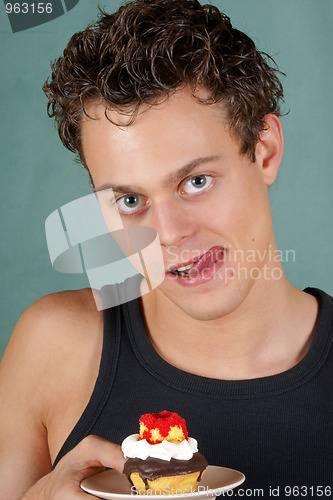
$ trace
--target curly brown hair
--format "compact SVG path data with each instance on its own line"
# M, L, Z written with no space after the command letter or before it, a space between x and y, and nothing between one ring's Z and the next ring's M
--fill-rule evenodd
M79 154L81 160L85 165L80 138L80 123L84 113L87 100L95 99L104 103L107 109L115 109L130 116L128 124L133 122L140 106L144 103L151 104L171 94L186 85L190 86L195 97L196 86L202 86L209 90L210 99L202 102L207 104L221 102L226 110L229 122L240 142L242 154L247 154L255 162L255 149L260 133L264 127L263 118L268 112L280 116L279 101L283 99L283 88L277 76L279 71L271 57L257 50L253 41L244 33L232 27L230 19L213 5L202 5L196 0L135 0L120 7L118 11L110 15L101 10L98 21L72 36L62 56L51 64L52 76L46 82L43 89L48 98L48 115L55 118L61 140L68 149Z

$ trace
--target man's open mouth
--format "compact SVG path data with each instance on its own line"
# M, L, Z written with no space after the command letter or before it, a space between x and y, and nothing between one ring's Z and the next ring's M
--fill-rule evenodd
M202 273L211 267L217 262L223 260L224 248L219 246L215 246L217 247L213 247L201 256L195 261L187 265L176 268L169 271L172 274L184 277L192 277L197 274Z

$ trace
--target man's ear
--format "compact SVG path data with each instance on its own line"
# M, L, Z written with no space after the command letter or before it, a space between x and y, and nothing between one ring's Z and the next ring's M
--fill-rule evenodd
M263 179L266 185L271 185L275 180L283 156L284 144L283 134L281 122L277 116L273 114L268 114L263 117L264 128L259 136L259 140L256 146L256 160L260 168Z

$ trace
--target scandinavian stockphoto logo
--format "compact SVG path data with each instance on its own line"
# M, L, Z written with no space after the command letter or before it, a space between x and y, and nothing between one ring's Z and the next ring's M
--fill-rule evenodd
M165 277L163 254L157 231L151 227L143 226L125 226L121 217L112 188L93 193L73 201L52 212L45 221L45 229L48 248L52 266L57 272L86 274L98 310L116 306L128 302L148 293L161 284Z
M32 28L48 22L59 17L74 8L78 4L80 0L50 0L42 2L38 1L26 1L4 0L5 7L13 33L18 32Z

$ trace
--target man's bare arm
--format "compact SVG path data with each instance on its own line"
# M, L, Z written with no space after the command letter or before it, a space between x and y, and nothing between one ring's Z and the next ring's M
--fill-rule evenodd
M20 498L28 489L51 471L51 464L65 439L87 404L97 376L99 364L102 338L101 317L85 291L67 292L46 297L33 304L21 317L13 333L0 366L0 475L1 493L6 500L15 500Z
M47 431L41 420L40 408L43 388L43 383L41 379L45 370L44 349L40 342L42 337L38 328L38 313L36 306L27 310L22 316L17 324L0 365L0 482L3 496L9 500L18 498L33 484L42 476L51 471L51 464L47 441Z

